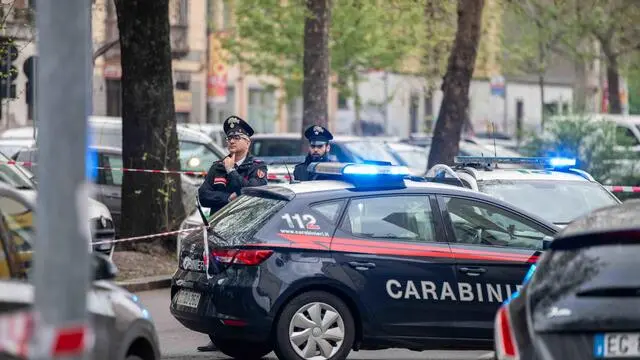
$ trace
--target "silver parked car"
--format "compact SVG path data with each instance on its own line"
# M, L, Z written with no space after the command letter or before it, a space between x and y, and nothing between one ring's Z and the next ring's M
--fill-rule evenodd
M104 360L160 360L160 353L157 333L148 311L140 302L138 297L112 283L117 271L115 266L106 255L94 252L93 257L94 282L88 295L88 305L97 340L90 358ZM11 187L0 185L0 222L0 314L27 309L33 304L34 288L29 279L34 235L33 223L35 210L33 202ZM0 350L0 359L4 357Z

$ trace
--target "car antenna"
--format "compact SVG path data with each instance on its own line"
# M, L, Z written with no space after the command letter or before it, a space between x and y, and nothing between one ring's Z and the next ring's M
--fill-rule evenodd
M287 171L289 178L289 184L293 184L294 182L293 176L292 176L287 164L285 163L283 163L284 166Z

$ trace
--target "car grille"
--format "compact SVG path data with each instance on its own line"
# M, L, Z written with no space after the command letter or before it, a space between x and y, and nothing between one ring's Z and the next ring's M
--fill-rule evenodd
M113 221L109 219L104 219L104 227L101 218L94 218L90 220L93 237L92 242L98 242L108 240L115 240L115 229ZM99 245L95 245L93 249L100 251L108 251L112 248L113 244L101 244Z

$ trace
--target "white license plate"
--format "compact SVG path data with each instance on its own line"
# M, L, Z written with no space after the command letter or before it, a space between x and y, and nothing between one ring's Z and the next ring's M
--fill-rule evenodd
M177 295L176 302L177 305L185 306L193 308L197 308L198 306L201 294L194 292L186 290L180 290Z
M640 357L640 333L605 333L595 335L594 348L594 354L596 358L617 358Z

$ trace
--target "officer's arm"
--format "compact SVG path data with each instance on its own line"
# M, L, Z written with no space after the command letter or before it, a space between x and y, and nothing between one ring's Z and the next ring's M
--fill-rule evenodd
M228 203L229 192L224 191L224 184L214 184L215 176L215 165L210 168L210 169L205 178L205 180L198 190L198 193L201 205L204 207L215 208L220 208Z
M262 163L254 163L253 167L248 173L248 175L246 179L240 175L237 171L230 172L228 176L229 180L229 191L235 192L239 196L242 188L247 187L267 185L267 166Z

